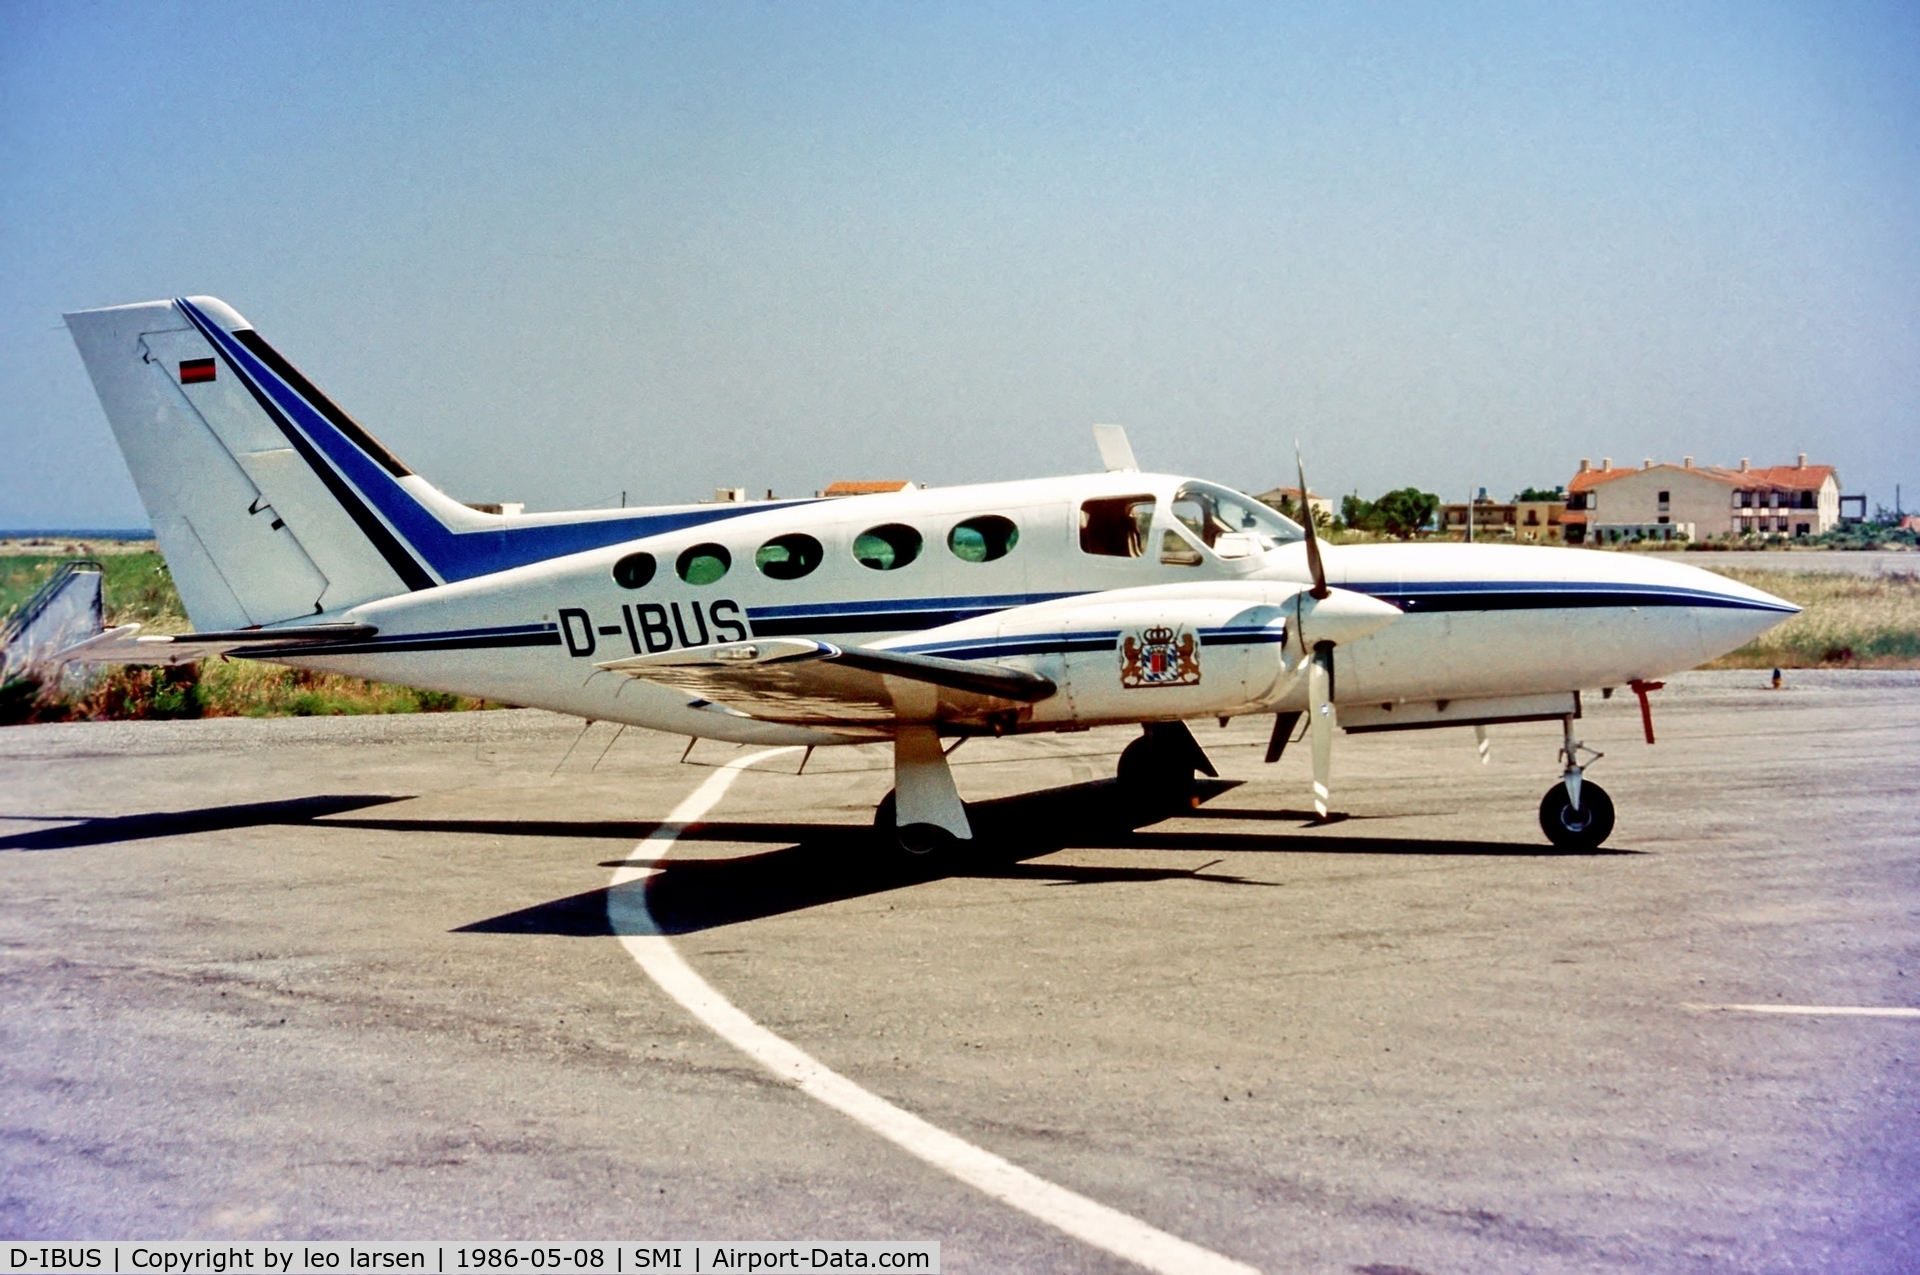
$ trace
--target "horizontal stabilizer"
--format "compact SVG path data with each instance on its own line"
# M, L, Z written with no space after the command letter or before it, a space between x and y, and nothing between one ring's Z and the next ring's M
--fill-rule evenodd
M312 625L166 635L138 636L139 624L121 625L55 653L52 663L97 663L143 665L175 665L237 652L251 658L270 658L277 654L291 654L318 643L364 639L376 635L377 627L365 624L331 623Z
M805 724L834 724L945 720L1016 708L1053 696L1056 684L1044 676L1003 666L793 638L773 638L684 649L605 662L600 667L701 696L765 720Z

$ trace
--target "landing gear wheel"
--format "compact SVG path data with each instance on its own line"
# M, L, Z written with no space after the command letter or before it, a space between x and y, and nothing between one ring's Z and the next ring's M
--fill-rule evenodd
M1556 848L1567 851L1590 851L1601 845L1614 829L1615 811L1609 795L1599 785L1587 780L1581 784L1580 809L1574 810L1564 782L1557 784L1545 794L1539 808L1539 819L1543 832Z
M1196 769L1187 751L1169 746L1151 735L1143 735L1127 746L1119 759L1117 777L1123 801L1129 816L1142 823L1169 818L1192 807Z
M947 830L935 824L919 823L901 827L897 825L896 793L889 791L876 808L874 827L884 847L892 851L895 858L916 865L928 867L947 866L959 854L960 840Z

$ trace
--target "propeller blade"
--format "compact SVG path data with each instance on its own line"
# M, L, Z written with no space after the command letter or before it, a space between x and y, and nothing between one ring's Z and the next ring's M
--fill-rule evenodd
M1490 742L1484 725L1475 725L1474 732L1478 754L1481 764L1485 765L1490 763Z
M1323 641L1314 648L1309 671L1309 708L1313 777L1313 798L1316 815L1322 819L1327 818L1330 793L1331 753L1335 723L1333 703L1333 643Z
M1298 440L1296 440L1296 460L1307 557L1313 584L1310 594L1315 600L1326 599L1329 591L1307 492L1307 488Z

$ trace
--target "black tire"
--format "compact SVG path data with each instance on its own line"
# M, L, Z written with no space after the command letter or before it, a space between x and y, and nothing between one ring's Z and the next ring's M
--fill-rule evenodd
M1184 750L1169 746L1151 735L1144 735L1129 744L1119 758L1117 780L1123 804L1129 817L1145 822L1171 817L1192 807L1196 769L1189 754Z
M957 857L961 843L952 833L937 825L924 823L898 827L896 793L890 790L876 808L874 826L883 847L898 859L920 866L947 866Z
M1567 851L1590 851L1604 843L1615 827L1615 810L1609 795L1598 784L1588 781L1581 784L1580 810L1574 810L1564 783L1557 784L1544 795L1539 808L1539 819L1542 830L1556 848Z

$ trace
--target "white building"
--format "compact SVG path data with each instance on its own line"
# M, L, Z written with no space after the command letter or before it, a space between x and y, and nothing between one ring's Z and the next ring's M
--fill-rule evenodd
M1689 456L1679 465L1646 461L1640 469L1613 468L1607 459L1596 469L1585 458L1568 486L1567 542L1597 542L1633 530L1691 523L1695 537L1756 534L1793 537L1817 535L1840 524L1840 494L1836 471L1829 465L1809 465L1803 452L1795 464L1754 469L1744 458L1737 468L1696 467ZM1634 530L1627 538L1644 538L1645 532Z

